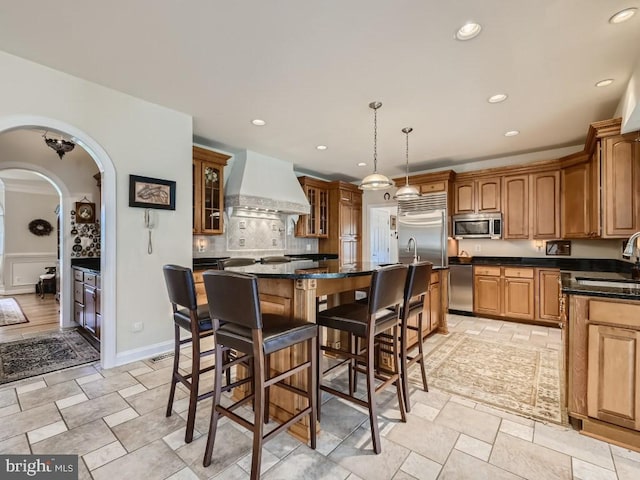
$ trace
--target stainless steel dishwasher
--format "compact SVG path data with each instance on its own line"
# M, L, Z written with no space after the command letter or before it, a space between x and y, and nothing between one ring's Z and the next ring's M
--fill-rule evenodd
M454 313L458 313L470 315L473 313L473 272L471 264L463 264L461 265L449 265L450 273L449 304L449 312Z

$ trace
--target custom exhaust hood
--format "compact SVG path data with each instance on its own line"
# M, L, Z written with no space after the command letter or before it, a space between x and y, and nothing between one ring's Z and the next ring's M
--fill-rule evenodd
M229 177L225 185L225 205L229 215L236 215L250 212L254 214L286 214L297 215L310 213L310 205L296 177L291 163L250 151L243 151L235 156Z

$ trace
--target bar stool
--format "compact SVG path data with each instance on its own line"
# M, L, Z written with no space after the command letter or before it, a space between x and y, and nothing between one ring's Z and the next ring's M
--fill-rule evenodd
M173 311L174 329L174 358L170 392L166 413L167 417L171 416L177 381L189 388L190 393L185 440L189 444L193 439L197 401L213 396L213 390L199 395L199 383L200 375L214 369L216 365L202 368L200 364L201 358L215 353L215 349L201 351L200 340L213 335L212 322L209 315L208 305L197 305L194 281L191 269L175 265L164 265L163 270L166 284ZM192 341L192 360L191 373L184 375L179 372L180 346ZM180 328L190 331L191 337L181 340L180 335Z
M218 261L218 269L223 271L226 267L241 266L247 266L252 265L256 263L255 259L251 258L237 257L225 259Z
M420 363L423 386L424 390L428 392L428 387L424 361L423 340L422 336L423 326L423 313L430 286L432 263L426 261L409 264L407 278L405 285L403 301L400 315L401 319L400 338L400 367L405 406L407 413L411 410L408 386L408 368L415 363ZM418 354L413 357L408 354L408 330L416 331L418 335ZM381 334L379 340L382 352L393 354L391 336L387 334ZM417 325L410 325L408 321L413 315L417 316Z
M51 289L54 294L56 290L56 267L46 267L45 269L46 273L39 276L39 280L37 286L37 291L40 297L41 298L45 298L45 294L47 289Z
M317 328L316 324L273 314L261 314L257 279L254 275L225 271L210 270L203 273L204 283L211 315L213 319L216 350L215 356L216 364L212 413L203 463L205 467L210 466L219 416L224 415L253 432L253 448L251 472L251 480L259 478L262 449L264 443L305 416L309 415L310 438L311 448L316 449L316 418ZM308 406L267 434L263 434L264 420L268 415L265 391L274 384L308 399ZM271 378L265 368L265 357L282 349L305 343L309 357L307 361ZM253 363L253 376L222 387L222 373L242 361ZM247 382L252 383L252 393L226 408L221 405L221 394ZM307 392L303 391L282 381L307 369ZM237 407L253 400L254 412L254 423L249 422L234 412ZM230 361L225 361L222 355L222 348L231 348L245 355Z
M368 409L374 450L376 454L381 453L381 447L375 395L391 384L395 382L402 422L406 421L399 367L398 329L400 325L400 305L402 304L407 273L407 265L392 265L373 271L367 305L357 302L340 305L318 313L316 322L320 326L345 331L361 340L363 345L354 349L352 341L348 352L321 345L320 352L326 351L338 356L349 359L350 366L349 371L350 385L348 394L321 384L323 371L319 376L318 385L318 397L323 390ZM389 329L393 329L394 369L386 377L375 373L375 336ZM360 364L364 366L367 382L367 401L354 397L352 380L353 370L359 368ZM321 402L318 402L318 418L320 418ZM375 386L375 379L381 380L382 384Z

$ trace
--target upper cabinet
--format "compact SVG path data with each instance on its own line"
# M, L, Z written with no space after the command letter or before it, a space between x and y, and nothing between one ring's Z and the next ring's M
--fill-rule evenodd
M223 215L224 209L223 174L224 168L230 156L202 148L193 146L193 233L203 235L223 234Z
M310 215L300 215L296 227L295 236L299 237L316 238L327 238L329 230L329 193L327 187L329 183L308 177L299 177L298 179L305 193L310 204Z
M618 135L604 138L601 142L600 152L602 164L603 218L603 237L612 238L627 238L640 229L640 142L636 141L637 133Z
M578 156L563 161L564 165L561 171L561 202L562 222L561 226L562 238L572 239L577 238L597 238L601 236L600 217L600 168L599 155L594 154L589 156L581 152Z
M479 213L501 212L501 176L483 179L455 181L453 190L454 194L454 214Z
M531 197L531 212L530 219L533 239L557 239L561 237L560 230L560 172L557 170L538 173L534 173L530 175Z
M529 175L504 176L503 183L503 236L506 239L529 239Z
M328 183L329 199L329 226L330 236L319 241L319 253L338 253L340 264L348 264L361 261L362 251L362 193L354 184L338 181Z

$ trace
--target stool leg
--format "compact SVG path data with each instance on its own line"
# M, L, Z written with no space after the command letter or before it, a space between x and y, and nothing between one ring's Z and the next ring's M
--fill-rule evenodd
M192 335L192 373L190 385L190 396L187 421L185 437L185 442L190 443L193 439L193 435L198 397L199 385L200 363L200 338L196 335Z
M409 396L408 373L407 365L408 361L407 344L407 326L408 318L404 318L402 322L400 338L400 359L399 357L400 364L401 378L403 387L404 401L406 412L410 412L410 400Z
M367 396L369 411L369 416L374 452L378 455L381 451L381 445L377 414L377 408L375 396L375 388L374 371L375 367L374 362L374 342L373 335L369 333L369 337L367 340L367 350L366 354L367 358L366 365Z
M420 366L423 383L424 391L429 392L428 387L426 371L424 361L424 353L422 329L423 321L423 314L424 313L420 312L418 317L419 339L418 346L419 354L419 358L418 362Z
M348 383L349 395L353 396L356 389L355 382L357 381L356 372L357 363L355 359L351 358L348 363L349 368ZM348 351L352 354L356 351L357 347L357 340L354 335L350 333L348 343Z
M180 344L180 330L178 325L174 324L174 336L175 340L173 369L170 390L169 398L166 413L166 418L171 416L177 381L176 373L178 372L179 366Z
M322 381L323 374L322 367L323 362L322 355L322 335L323 327L319 326L318 328L317 347L316 372L316 394L317 412L316 417L318 421L320 421L321 415L321 403L322 405L321 389L320 389Z
M395 360L396 365L395 366L394 372L397 377L395 383L397 392L399 409L400 409L401 417L402 422L406 422L405 404L403 397L403 391L401 373L401 365L406 364L403 360L401 361L399 353L398 332L398 326L396 325L393 329L393 353Z
M216 344L215 353L215 363L216 367L214 370L214 391L211 415L208 435L203 462L203 466L207 467L211 464L212 454L216 436L219 413L216 406L220 405L222 383L222 372L224 368L221 351L222 347Z
M308 383L307 389L310 409L310 419L309 423L310 427L310 445L312 449L316 450L316 439L317 421L316 417L317 409L317 362L318 338L316 337L310 339L308 348L310 364L308 371L307 381Z
M266 387L264 394L265 398L264 421L265 424L268 424L269 420L269 413L270 391L270 387ZM265 381L269 379L270 373L270 355L265 355L265 362L264 360L265 368Z
M251 469L250 480L256 480L260 478L260 472L262 451L265 402L265 356L262 351L262 335L260 330L253 330L253 337L254 375L253 379L255 399L254 427L253 434L253 448Z

